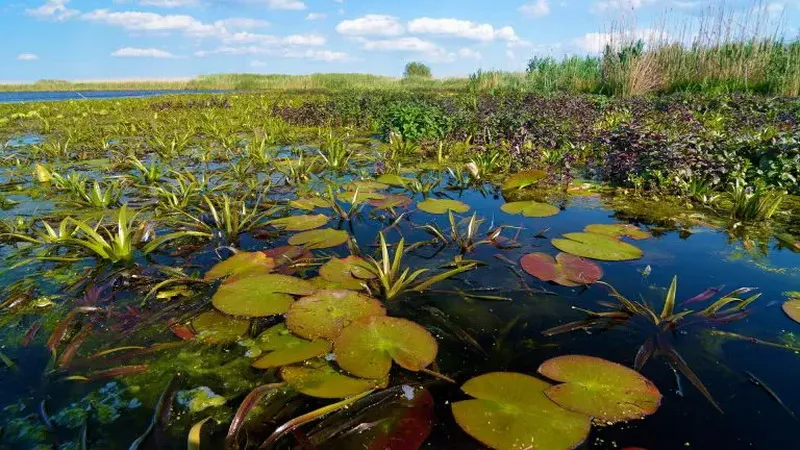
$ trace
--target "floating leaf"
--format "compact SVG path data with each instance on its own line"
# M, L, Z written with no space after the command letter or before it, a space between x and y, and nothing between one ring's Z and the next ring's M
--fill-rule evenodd
M551 281L564 286L577 286L591 284L599 280L603 274L602 269L596 264L583 258L566 253L559 253L556 258L544 253L531 253L523 256L520 261L521 267L528 273L544 281Z
M286 245L263 251L264 254L274 260L276 266L273 271L284 274L290 274L296 271L291 265L300 262L312 260L314 257L312 253L306 248L298 246Z
M340 373L330 364L323 360L316 360L302 366L284 366L280 371L281 378L290 385L303 394L319 398L344 398L377 388L385 388L388 383L388 378L374 380L350 377Z
M635 240L643 240L652 237L650 233L642 230L631 224L592 224L585 227L584 231L588 233L593 233L615 238L623 237L628 237Z
M204 279L208 280L212 280L230 276L245 276L253 274L265 274L270 272L276 265L274 260L262 252L245 252L241 251L227 259L218 263L214 266L204 275Z
M800 324L800 299L793 299L787 301L783 303L782 308L785 313L792 319Z
M34 170L34 174L38 182L42 183L46 183L52 181L53 176L51 171L44 166L36 162Z
M356 320L370 316L385 315L385 310L381 302L356 292L345 290L322 290L311 296L304 297L292 304L286 316L286 325L294 333L301 337L308 339L333 339L339 335L342 329L346 327Z
M444 214L450 211L458 213L464 213L470 210L470 206L457 200L445 199L427 199L417 204L418 209L433 214Z
M388 189L389 185L381 182L370 180L359 180L347 184L343 187L349 191L369 192L373 192Z
M412 203L412 199L406 196L402 195L387 195L382 199L373 199L368 201L368 205L369 204L379 210L395 208L403 208L408 206Z
M628 243L607 236L591 233L568 233L563 235L564 239L553 239L552 244L561 251L575 255L597 260L618 261L639 259L643 256L643 252L638 248Z
M293 200L289 202L289 206L299 209L310 211L318 207L323 208L330 208L330 203L324 199L317 197L307 197L305 198L300 198Z
M501 210L506 213L516 215L520 214L526 217L547 217L555 215L559 213L560 209L550 204L533 201L521 201L508 203L501 206Z
M375 179L380 183L393 186L404 187L414 180L408 178L395 174L384 174Z
M345 243L349 238L349 234L345 231L326 228L327 229L312 230L299 233L290 237L288 242L292 245L303 246L308 249L317 249L334 247Z
M271 352L259 358L252 363L252 367L262 369L284 366L324 355L330 352L331 345L329 341L311 341L303 339L291 333L284 324L279 324L266 330L256 338L256 344L262 350Z
M250 321L246 319L237 318L214 311L209 311L196 316L191 322L197 340L208 343L222 343L233 342L248 332Z
M359 191L355 192L344 192L338 195L339 200L346 203L352 203L359 204L371 200L380 200L385 198L386 194L379 193L375 192L365 191Z
M316 215L299 215L270 220L268 224L279 229L289 231L303 231L315 229L325 225L328 221L328 217L323 214Z
M370 264L362 258L355 256L350 256L345 258L333 258L318 269L321 277L326 280L332 282L345 289L349 289L358 290L363 288L364 280L374 279L377 276L369 270Z
M334 344L334 352L338 365L348 372L359 377L377 379L385 377L389 372L393 361L407 370L418 371L426 367L434 361L438 350L438 345L435 339L426 329L415 323L408 320L383 316L371 316L357 321L342 330Z
M539 373L553 380L565 382L546 389L545 394L559 405L570 410L588 415L597 420L609 423L641 418L655 412L660 405L662 396L655 385L636 371L616 363L599 358L581 355L566 355L547 360L538 369Z
M591 422L588 416L563 409L552 401L545 395L545 391L552 387L549 383L523 374L507 372L495 372L478 376L469 380L462 387L462 391L476 399L455 402L452 406L452 411L458 425L467 433L485 445L498 450L526 449L537 450L565 450L575 448L587 438L591 427Z
M547 177L547 173L541 170L529 170L527 171L523 171L513 175L506 179L502 186L502 190L507 190L520 189L538 184L539 182Z
M253 317L261 317L285 313L293 301L292 295L312 295L317 289L309 282L302 279L280 274L267 274L250 276L223 283L217 290L212 299L214 307L227 314L238 316Z

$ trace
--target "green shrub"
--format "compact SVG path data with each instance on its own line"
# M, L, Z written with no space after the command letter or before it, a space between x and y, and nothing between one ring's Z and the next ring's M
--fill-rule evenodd
M387 109L380 121L380 132L388 142L391 133L397 134L405 141L417 142L421 140L438 138L448 133L451 127L451 120L437 107L426 103L411 102L393 103Z
M405 67L404 73L404 77L409 78L417 77L420 78L432 78L432 74L430 68L426 65L420 62L409 62Z

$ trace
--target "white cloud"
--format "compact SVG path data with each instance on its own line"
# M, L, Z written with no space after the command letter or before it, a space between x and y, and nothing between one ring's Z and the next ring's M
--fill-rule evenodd
M188 15L162 15L154 13L132 11L114 12L104 9L100 9L82 15L81 20L121 27L133 31L151 31L168 32L173 31L180 32L193 37L221 37L227 35L228 31L223 26L214 24L206 24Z
M124 47L126 48L121 48L111 53L111 56L118 57L135 57L158 58L174 58L174 55L165 51L153 48L140 48Z
M205 56L222 54L227 55L267 55L286 58L306 59L330 62L337 62L349 60L352 58L346 53L327 50L309 49L299 49L291 47L269 47L253 45L233 47L235 46L222 47L212 50L195 52L196 56Z
M39 59L38 55L31 53L20 53L16 58L17 60L28 61L32 61L37 60Z
M635 10L647 5L655 3L658 0L602 0L597 2L593 9L594 11L601 12L609 10L620 10L624 9Z
M457 51L457 55L462 58L479 60L482 59L482 54L475 50L468 48L462 48Z
M152 6L168 8L172 8L188 6L196 6L200 4L200 0L141 0L137 3L144 6Z
M74 9L70 9L66 6L71 0L46 0L45 3L36 8L26 10L26 14L27 14L38 19L50 19L60 21L66 20L78 14L80 12Z
M518 8L518 11L526 15L537 17L547 16L550 12L550 6L548 0L536 0L536 1L529 3L524 4Z
M642 29L626 30L622 32L608 33L588 33L581 37L573 40L573 44L583 51L595 54L603 52L607 45L618 46L641 40L645 42L658 42L666 40L671 37L662 30L647 28Z
M266 0L266 4L270 9L283 10L305 10L307 7L303 1L295 0Z
M302 35L292 35L283 37L279 37L272 35L251 33L247 32L239 32L226 37L222 40L228 44L253 44L263 46L279 46L283 45L294 46L320 46L325 45L326 41L324 36L314 34Z
M428 34L441 36L454 37L479 41L486 42L498 39L511 42L519 40L513 28L508 26L496 29L490 24L479 24L469 21L449 18L441 19L436 19L425 17L412 20L408 24L408 28L409 32L417 34Z
M777 17L784 13L785 4L775 2L771 2L765 5L765 9L768 14L773 17Z
M248 18L231 18L214 22L214 26L223 27L227 29L252 29L266 27L270 25L269 22L261 20Z
M373 40L361 39L362 48L369 51L390 52L405 52L416 53L421 57L428 60L449 62L455 59L455 54L446 50L433 42L424 40L417 37L400 37L400 38L377 40Z
M309 13L306 17L305 19L311 21L317 20L321 20L327 18L327 14L323 13Z
M404 33L404 27L399 23L395 17L386 15L375 15L371 14L355 19L342 21L336 27L336 31L342 35L361 36L373 35L386 36L397 36Z

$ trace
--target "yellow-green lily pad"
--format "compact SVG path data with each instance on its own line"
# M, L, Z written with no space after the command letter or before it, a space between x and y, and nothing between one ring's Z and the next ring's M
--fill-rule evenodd
M655 412L660 406L662 395L654 384L635 370L601 358L582 355L566 355L547 360L539 367L538 372L547 378L564 383L553 386L544 391L545 395L563 408L590 416L605 423L614 423L634 419L640 419Z
M338 199L343 202L354 204L352 203L359 204L371 200L381 200L385 198L386 194L376 192L366 191L351 191L338 194Z
M538 184L539 182L547 177L547 173L541 170L529 170L527 171L522 171L507 178L503 184L501 189L505 191L508 190L521 189Z
M247 252L241 251L225 260L218 263L205 273L204 279L211 280L232 276L245 276L255 274L265 274L270 272L276 265L274 260L261 252Z
M326 228L325 229L311 230L299 233L291 236L288 241L290 245L303 246L308 249L317 249L334 247L346 243L350 236L345 231Z
M270 220L268 224L281 230L292 231L305 231L310 230L324 226L328 221L328 217L323 214L316 215L299 215Z
M264 274L244 277L221 284L212 298L212 304L219 310L229 315L249 317L262 317L285 313L293 301L292 295L304 296L313 294L317 289L309 282L295 277L278 274Z
M326 280L335 283L345 289L361 290L365 281L376 278L376 276L370 269L370 264L362 258L355 256L349 256L345 258L333 258L319 268L319 275Z
M330 203L326 200L319 197L305 197L303 198L299 198L295 200L290 200L289 205L291 207L308 211L312 211L316 208L330 208Z
M412 179L408 178L395 174L384 174L375 179L380 183L392 186L401 187L405 187L409 183L413 181Z
M449 210L458 213L464 213L470 210L470 206L462 202L450 199L427 199L417 204L418 209L433 214L446 214Z
M793 320L800 323L800 299L794 298L793 299L785 301L782 306L783 311Z
M412 371L419 371L431 364L436 359L438 344L435 339L425 328L408 320L383 316L371 316L354 322L342 330L334 343L334 354L339 367L360 378L382 379L389 373L393 361L403 368Z
M359 180L348 183L343 187L349 191L370 192L374 192L387 189L389 188L389 185L373 180Z
M191 325L198 341L213 344L235 342L248 331L250 324L250 320L230 316L214 311L209 311L200 314L191 320Z
M643 240L652 237L650 233L639 228L631 224L624 223L622 224L592 224L585 227L584 232L599 234L614 238L627 237L636 240Z
M373 199L368 201L368 205L369 204L374 207L378 210L382 210L394 208L403 208L409 206L412 202L412 198L402 195L396 195L387 195L382 199Z
M301 366L285 366L280 371L281 379L303 394L314 397L330 399L335 398L344 398L359 394L371 389L387 387L388 377L381 380L375 380L350 377L339 372L330 364L322 360L313 360Z
M262 369L277 367L297 363L324 355L330 352L331 342L322 340L312 341L303 339L289 332L285 324L279 324L265 331L255 339L259 349L270 352L252 362L252 367Z
M563 239L553 239L552 244L561 251L586 258L608 261L616 261L633 260L641 258L643 254L642 250L637 247L630 244L611 237L593 233L568 233L563 235Z
M310 296L304 297L293 303L286 314L286 324L289 330L301 337L308 339L335 339L343 329L356 320L366 317L382 315L386 313L382 303L370 297L351 291L342 289L340 290L322 290Z
M586 415L566 410L553 402L544 393L551 386L548 382L523 374L507 372L495 372L478 376L469 380L462 387L462 391L475 398L456 402L452 406L452 411L458 425L467 433L488 447L500 450L563 450L574 449L587 438L591 427L590 418Z
M501 206L501 210L507 214L522 215L526 217L549 217L557 214L561 211L558 207L545 203L533 201L520 201L507 203Z

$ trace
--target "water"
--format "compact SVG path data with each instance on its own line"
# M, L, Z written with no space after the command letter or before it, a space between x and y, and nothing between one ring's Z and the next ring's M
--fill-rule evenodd
M166 95L191 94L216 93L225 92L214 90L122 90L90 91L70 91L40 92L0 92L0 103L14 103L69 100L93 99L143 98Z

